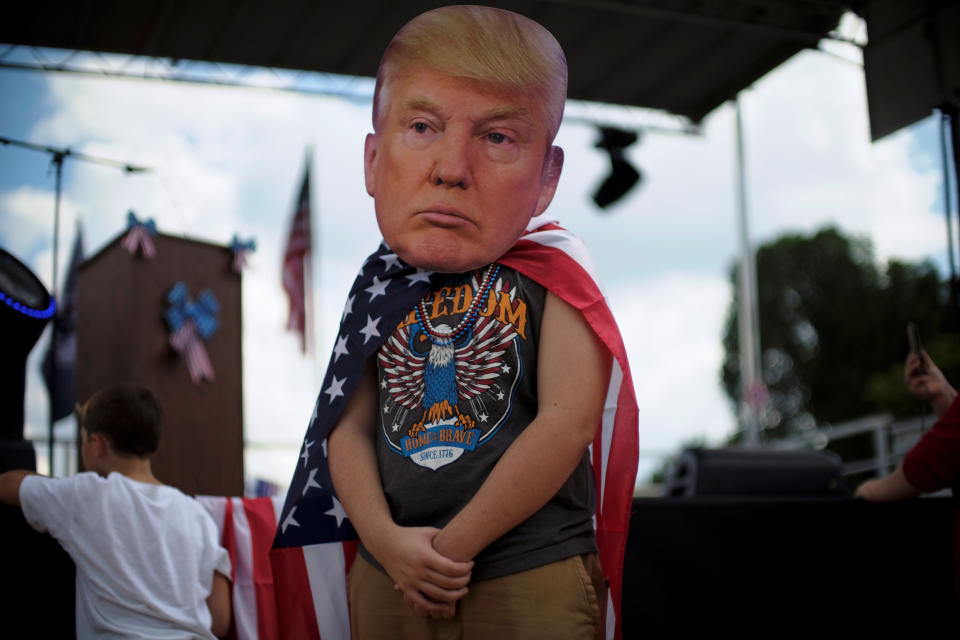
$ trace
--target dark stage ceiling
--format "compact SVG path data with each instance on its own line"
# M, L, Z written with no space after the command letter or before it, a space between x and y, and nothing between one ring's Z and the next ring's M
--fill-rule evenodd
M820 0L515 0L486 2L491 5L511 9L537 20L557 36L568 57L570 76L570 98L660 109L697 121L800 50L813 47L837 26L842 12L862 2ZM366 76L374 76L381 53L392 36L408 19L443 2L370 0L327 2L317 0L37 0L7 5L0 26L1 43L132 54L178 60L195 60Z

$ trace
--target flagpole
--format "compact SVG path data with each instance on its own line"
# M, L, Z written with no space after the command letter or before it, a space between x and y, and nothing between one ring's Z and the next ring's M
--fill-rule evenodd
M746 187L746 178L741 108L738 94L734 99L737 170L737 188L739 235L741 255L739 273L739 294L740 306L738 316L741 372L741 393L740 412L743 423L745 445L758 445L760 440L760 424L761 398L758 397L762 383L761 373L759 335L759 323L757 305L757 283L755 257L749 238Z
M52 284L51 293L57 305L60 301L57 294L58 274L59 225L63 161L70 149L53 153L51 164L55 169L55 202L54 217L52 271ZM51 370L49 394L48 437L48 468L49 476L54 477L54 430L55 420L54 401L57 396L57 380L58 376L56 352L54 352L51 362ZM57 319L55 315L51 324L50 344L52 349L56 349Z

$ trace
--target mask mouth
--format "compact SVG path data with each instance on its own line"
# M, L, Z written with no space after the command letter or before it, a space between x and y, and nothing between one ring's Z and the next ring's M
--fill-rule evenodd
M417 212L415 216L426 221L434 227L447 228L453 229L467 225L475 226L472 220L458 211L451 209L435 208L437 209L429 209Z
M466 219L466 217L460 209L446 205L438 204L425 207L416 211L416 213L421 214L437 213Z

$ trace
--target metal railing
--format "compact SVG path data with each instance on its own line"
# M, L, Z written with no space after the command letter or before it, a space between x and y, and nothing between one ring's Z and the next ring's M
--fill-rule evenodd
M932 424L933 420L927 417L914 418L906 420L895 421L890 414L877 414L837 424L821 427L800 435L769 442L768 446L774 449L792 450L809 448L818 449L827 448L830 444L849 438L871 434L874 452L872 457L855 460L844 460L844 474L848 476L872 471L877 476L884 476L893 471L906 453Z

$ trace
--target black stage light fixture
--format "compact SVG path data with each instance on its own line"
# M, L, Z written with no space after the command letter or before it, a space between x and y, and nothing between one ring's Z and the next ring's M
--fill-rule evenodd
M627 161L624 156L624 150L629 146L637 142L640 135L634 131L629 131L613 127L599 127L601 138L595 143L595 147L606 150L610 156L611 164L611 172L600 185L593 196L595 203L601 208L605 208L622 197L638 183L642 180L642 174Z
M5 250L0 249L0 335L3 339L3 356L0 360L0 400L4 409L0 414L0 472L16 468L36 469L34 446L23 438L26 363L27 357L55 310L55 303L44 286L29 268Z

